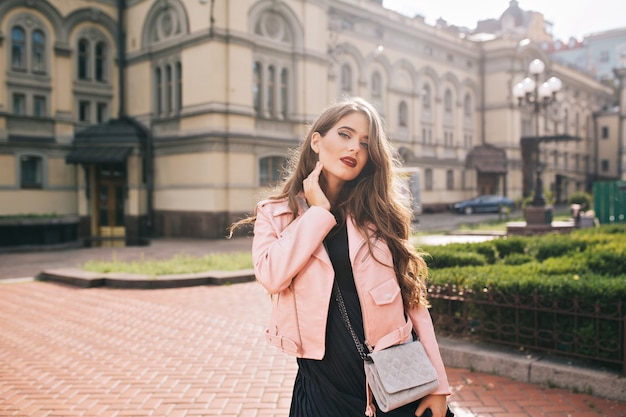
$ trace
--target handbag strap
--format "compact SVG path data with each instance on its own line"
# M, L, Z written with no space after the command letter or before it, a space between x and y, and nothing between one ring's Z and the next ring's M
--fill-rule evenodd
M365 346L362 344L350 322L342 295L340 290L336 279L334 279L333 284L333 288L340 312L345 326L351 335L357 349L361 358L365 361L372 361L369 355L366 351Z

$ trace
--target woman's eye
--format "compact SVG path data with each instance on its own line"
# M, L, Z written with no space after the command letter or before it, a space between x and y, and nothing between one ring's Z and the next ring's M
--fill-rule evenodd
M339 132L339 135L344 138L349 139L350 137L347 133L343 132Z
M364 149L368 149L369 148L369 144L366 142L361 142L360 144Z

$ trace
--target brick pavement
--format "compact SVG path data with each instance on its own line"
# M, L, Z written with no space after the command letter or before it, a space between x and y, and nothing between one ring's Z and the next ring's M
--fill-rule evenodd
M270 304L268 297L256 282L216 287L209 286L160 290L80 289L42 282L0 284L0 416L59 417L82 416L122 417L165 416L171 417L202 416L246 417L287 416L295 370L295 360L274 350L265 343L262 330L268 319ZM506 378L449 367L448 372L453 391L449 403L458 417L482 416L487 417L566 416L581 417L626 417L626 402L616 402L582 394L517 382Z

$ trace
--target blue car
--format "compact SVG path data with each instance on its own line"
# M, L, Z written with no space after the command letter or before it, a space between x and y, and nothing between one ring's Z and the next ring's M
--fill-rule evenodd
M502 207L507 207L512 211L515 207L515 203L510 198L497 195L482 195L475 198L455 203L450 206L453 211L463 214L468 214L483 212L500 212Z

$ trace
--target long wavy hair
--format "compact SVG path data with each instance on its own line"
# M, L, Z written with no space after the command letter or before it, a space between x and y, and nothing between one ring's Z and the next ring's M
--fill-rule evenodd
M268 198L277 200L286 199L295 219L298 213L297 195L303 191L303 181L315 167L318 156L311 147L312 135L316 132L323 136L344 117L355 112L363 114L369 120L369 135L368 160L364 168L356 178L344 184L337 200L339 204L332 210L344 220L348 214L362 234L367 237L373 232L377 237L383 239L391 250L396 276L402 292L403 302L407 308L420 305L428 306L425 281L428 274L428 269L421 255L409 241L412 213L409 199L400 192L400 183L396 170L400 165L395 156L395 152L387 136L382 118L374 107L362 98L353 97L331 105L324 110L311 126L304 140L288 162L285 178L277 193ZM231 232L240 225L252 223L256 220L256 211L252 216L234 223L231 227ZM321 181L322 190L325 184ZM370 246L369 251L374 255Z

